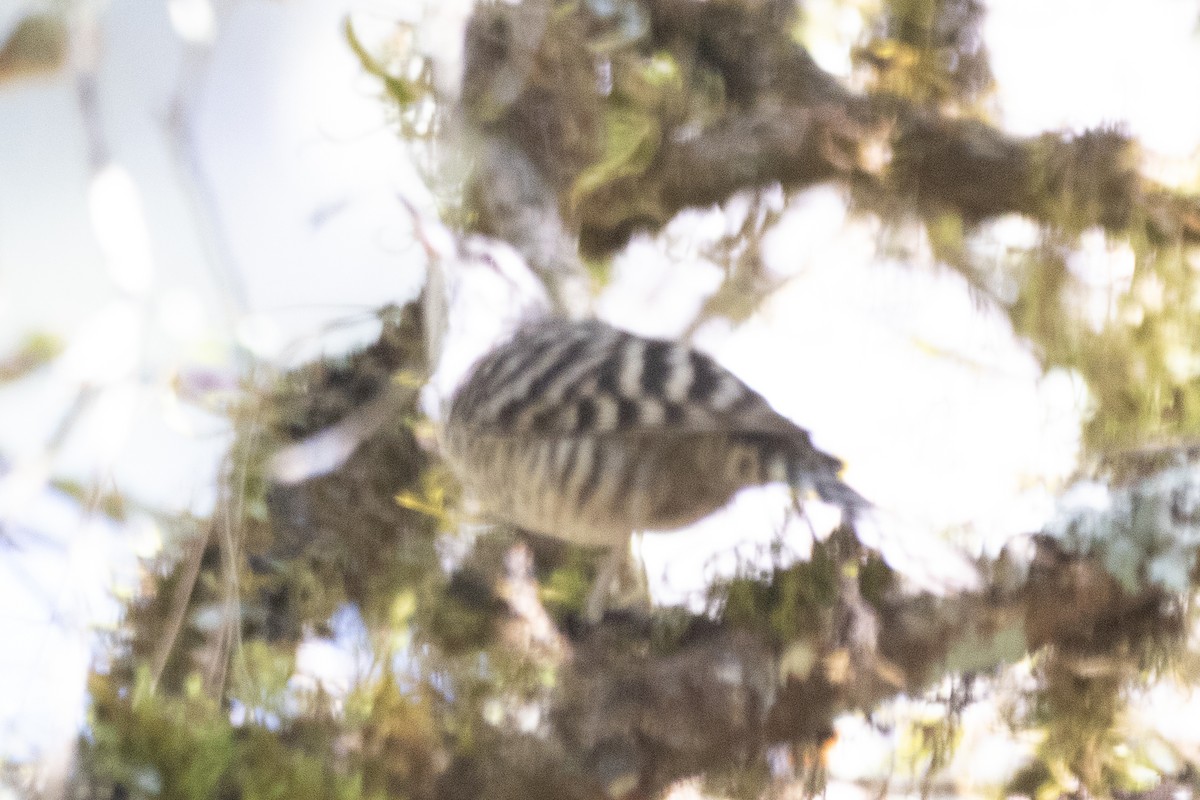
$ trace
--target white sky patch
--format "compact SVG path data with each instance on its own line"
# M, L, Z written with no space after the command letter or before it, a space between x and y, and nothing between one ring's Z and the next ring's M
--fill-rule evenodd
M998 86L997 98L1004 126L1016 133L1033 136L1046 130L1076 130L1121 122L1145 147L1163 154L1182 157L1195 155L1200 141L1200 104L1182 99L1200 97L1200 44L1197 39L1198 7L1190 0L1000 0L988 4L983 32Z
M1193 686L1181 685L1174 681L1166 681L1139 691L1129 704L1129 724L1136 733L1132 738L1139 741L1150 756L1150 760L1170 775L1184 767L1184 760L1194 763L1200 759L1200 731L1195 723L1200 713L1200 695Z
M880 508L873 518L873 534L891 565L928 590L972 585L975 574L943 540L947 534L970 551L996 554L1009 539L1041 528L1053 510L1054 490L1075 468L1086 401L1081 382L1061 370L1045 376L1027 347L1015 339L1006 317L972 297L964 280L946 268L878 262L875 224L848 220L841 192L819 187L801 195L763 249L768 266L790 279L757 317L731 331L721 325L702 328L697 343L763 395L781 412L813 433L817 445L847 461L846 479ZM787 499L782 487L742 492L731 507L679 532L647 536L642 547L655 599L661 603L687 601L694 605L712 579L761 560L773 540L804 553L812 534L796 527L782 531ZM617 281L605 295L611 308L623 307L626 287Z
M334 642L322 639L308 639L301 643L296 652L296 673L289 683L290 688L300 691L315 691L319 689L330 695L335 700L340 701L348 694L352 687L350 679L354 672L355 663L351 654Z
M441 2L425 4L425 24L418 26L421 33L418 43L421 51L435 60L435 77L439 91L450 97L456 97L459 92L464 67L465 31L467 23L474 10L475 0L441 0Z
M67 379L89 385L106 385L128 378L134 373L139 364L145 340L144 310L139 302L130 300L116 300L103 307L84 321L78 334L72 338L61 359L55 362L55 369L62 371Z
M172 26L182 39L195 44L210 44L216 33L216 16L210 0L168 0L167 7Z
M849 44L857 41L864 31L865 22L862 10L856 6L872 7L874 3L869 2L858 3L835 0L807 0L802 7L801 40L821 68L844 79L849 78L852 72L852 64Z
M1007 508L1010 520L1026 485L1063 479L1074 466L1082 407L1069 382L1045 377L1027 347L1015 340L1005 317L972 298L964 281L948 269L875 262L873 225L853 222L817 239L809 257L807 241L783 227L775 235L770 253L796 272L759 317L711 346L719 359L767 397L782 413L813 432L817 444L847 461L846 479L878 505L936 530L971 525L997 525L996 511ZM826 217L836 217L828 190L818 190L804 203ZM1022 527L1031 521L1028 513L1018 513Z
M1132 287L1136 264L1135 253L1126 242L1112 241L1101 229L1097 228L1084 233L1080 238L1079 247L1067 260L1068 267L1083 288L1082 312L1095 332L1118 320L1118 301ZM1143 290L1139 297L1141 310L1156 313L1162 310L1162 296ZM1124 321L1136 324L1141 322L1141 317L1131 317ZM1146 281L1145 286L1153 285Z
M770 565L773 552L781 548L779 561L785 565L807 557L811 550L813 532L803 520L787 518L791 502L789 490L780 484L746 489L736 496L729 506L684 529L666 533L646 532L635 545L642 557L654 602L660 605L684 604L696 610L704 609L707 587L717 578L727 578L751 566L762 567Z
M105 256L110 277L119 288L135 296L142 296L148 292L154 275L149 233L140 192L126 169L118 164L109 164L96 173L89 189L89 202L95 236Z
M270 361L279 357L287 344L276 320L270 316L260 314L244 316L237 324L237 339L240 344L257 357Z
M638 235L614 262L613 279L596 301L596 314L614 325L645 336L672 337L680 334L698 313L706 297L720 285L723 272L713 264L699 259L696 251L685 247L673 248L661 241ZM713 216L684 212L677 229L687 231L704 220L714 222ZM716 224L722 224L719 215L715 219Z
M106 470L124 450L133 427L135 416L145 408L145 398L141 386L131 380L108 386L106 391L99 394L87 410L74 435L81 437L80 446L94 457L97 468Z
M137 564L118 526L100 515L87 514L75 500L44 486L16 508L4 509L4 536L0 544L0 636L0 640L21 645L0 648L0 673L8 690L0 692L0 758L29 758L53 751L82 724L85 680L97 629L107 629L116 623L121 609L110 591L124 587L126 594L137 578ZM1 489L13 473L0 475Z
M511 247L505 244L471 240L461 257L455 256L438 266L446 282L448 329L445 334L441 361L423 399L423 408L435 419L439 419L442 405L447 403L475 363L497 345L507 340L523 321L545 315L549 302L544 290Z
M859 260L870 257L875 251L875 236L847 237L844 232L848 219L847 206L843 190L830 186L818 186L797 195L788 205L779 224L765 234L762 250L763 261L776 273L782 276L789 276L820 268L824 265L835 265L848 258Z
M197 293L184 287L174 287L165 291L159 296L155 311L157 322L164 332L178 340L191 343L200 341L207 335L211 324L204 303Z
M919 750L919 731L914 727L922 722L936 724L944 721L947 711L945 704L902 695L878 708L869 722L858 714L845 714L835 720L836 740L826 755L830 781L828 797L877 797L879 789L885 785L889 788L886 796L916 794L928 762L925 758L912 756ZM1004 784L1032 759L1036 741L1013 732L994 704L979 702L967 706L961 713L957 731L960 741L948 765L939 772L933 785L933 796L988 797L994 795L994 787Z
M348 603L338 609L330 620L333 639L307 636L297 649L295 672L289 682L289 689L301 693L310 693L319 689L329 695L335 703L335 708L340 708L347 695L363 682L378 676L382 665L371 647L370 636L356 607Z

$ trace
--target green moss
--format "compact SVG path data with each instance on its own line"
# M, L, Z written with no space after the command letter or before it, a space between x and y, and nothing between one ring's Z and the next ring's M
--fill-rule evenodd
M428 95L430 87L421 84L391 73L371 54L358 38L348 17L343 24L344 35L351 50L367 73L379 79L383 84L388 97L395 103L402 107L407 106Z
M349 716L343 724L321 714L297 720L278 716L270 728L254 723L233 726L226 711L199 691L199 680L182 698L153 693L143 672L132 692L126 693L105 676L92 676L93 705L90 734L82 744L82 762L92 779L122 787L129 797L177 800L210 800L227 797L248 800L291 800L295 798L326 798L330 800L381 800L428 792L440 761L440 737L426 704L402 693L390 674L356 691L368 701L351 703L365 714Z
M715 589L719 594L722 622L733 626L761 630L781 644L818 635L828 623L830 613L837 599L837 588L841 565L832 558L824 546L816 545L810 560L761 575L738 577Z
M218 796L224 778L235 758L235 747L232 727L215 702L194 691L183 697L169 698L156 694L150 689L148 672L141 671L131 695L126 695L104 676L93 676L90 685L93 701L90 739L84 742L83 754L96 776L122 786L135 797L159 797L174 800L205 800Z

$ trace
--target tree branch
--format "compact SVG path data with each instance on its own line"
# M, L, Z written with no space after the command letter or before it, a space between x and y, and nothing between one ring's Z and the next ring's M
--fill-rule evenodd
M617 102L578 80L567 79L551 93L540 69L553 67L578 77L580 65L562 52L590 22L586 19L547 26L533 58L514 38L507 49L495 47L496 24L475 26L488 32L487 44L476 41L467 50L494 54L486 69L477 64L467 95L490 109L501 91L478 89L481 78L508 74L495 63L540 59L541 68L525 69L524 92L505 82L502 93L515 96L486 128L493 136L502 132L547 173L546 191L557 191L557 206L569 209L586 251L603 254L620 248L634 231L657 231L684 208L708 206L744 189L778 182L789 191L832 180L858 190L861 197L889 208L913 200L930 212L958 212L968 223L1017 212L1049 225L1076 231L1099 225L1116 234L1143 230L1152 240L1200 242L1200 198L1175 193L1138 174L1135 148L1128 138L1111 130L1017 138L978 120L950 118L894 96L853 94L817 65L792 38L795 4L778 2L701 4L679 0L644 0L650 30L646 48L668 50L694 83L702 73L718 75L724 94L723 107L699 127L668 100L642 108L660 127L657 150L645 168L612 180L581 195L571 195L571 180L603 146L587 138L603 134L596 122L600 104ZM590 68L637 71L639 58L596 59ZM698 91L695 85L684 85L682 95ZM489 8L490 16L516 13ZM497 235L523 235L500 228Z

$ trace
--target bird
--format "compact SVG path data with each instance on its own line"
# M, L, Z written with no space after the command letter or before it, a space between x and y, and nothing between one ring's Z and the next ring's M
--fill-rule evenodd
M632 533L681 529L722 508L742 488L779 481L789 484L803 497L814 495L840 508L847 523L870 504L841 478L842 461L814 446L809 433L774 409L765 398L708 355L683 342L641 336L600 321L545 318L522 325L510 340L480 358L451 398L443 432L445 453L458 476L486 513L519 528L587 547L612 549L626 546Z

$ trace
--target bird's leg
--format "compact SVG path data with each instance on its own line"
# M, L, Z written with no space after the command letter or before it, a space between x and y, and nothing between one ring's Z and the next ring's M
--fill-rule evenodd
M648 578L641 555L640 546L640 534L635 534L624 545L612 548L602 559L595 582L585 605L585 619L594 624L602 619L606 611L615 608L627 611L648 612L651 607Z
M639 523L634 525L634 532L625 538L623 543L611 549L602 562L596 579L584 607L584 619L593 625L602 619L610 598L615 593L619 599L629 576L630 554L634 536L638 537L638 555L636 573L633 579L634 602L627 607L649 609L648 582L646 578L644 564L640 557L640 532L644 528L639 522L648 518L643 504L647 503L644 492L634 492L631 498L631 517ZM641 458L628 466L638 474L634 486L645 486L652 477L649 463Z
M584 605L584 621L593 625L599 623L603 617L615 580L623 569L628 555L628 542L623 546L617 546L610 549L604 556L596 577Z
M648 614L652 607L648 579L641 549L641 532L633 534L625 549L625 558L620 562L613 586L613 606L624 611Z
M639 547L636 554L630 552L632 541L627 541L625 545L613 547L603 558L595 580L584 605L584 620L591 624L598 623L603 618L605 611L615 606L623 610L648 611L651 607L648 580ZM640 534L635 534L638 538L640 546Z
M652 606L642 548L644 540L644 522L650 517L646 507L649 500L646 492L635 492L632 505L633 519L637 521L623 548L624 556L619 564L621 568L616 586L618 605L624 609L648 613ZM638 460L636 470L638 478L635 485L641 487L649 485L655 478L653 464L644 458Z
M632 535L629 548L631 557L632 574L628 577L632 578L633 607L649 611L652 605L649 587L649 580L644 559L643 547L644 541L644 535L641 530Z

